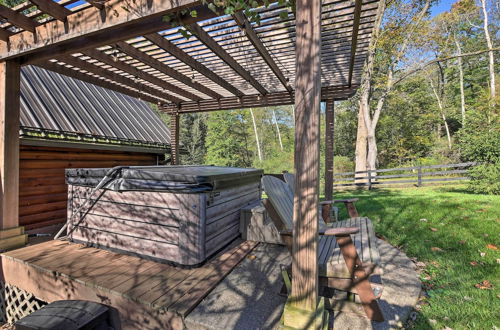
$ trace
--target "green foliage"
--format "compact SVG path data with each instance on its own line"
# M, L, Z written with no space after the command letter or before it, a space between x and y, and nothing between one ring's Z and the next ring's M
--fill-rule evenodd
M461 156L464 161L474 161L482 163L470 171L471 181L469 188L476 193L500 194L500 126L498 114L492 107L488 106L488 100L482 102L483 107L470 113L467 126L460 131L459 138Z
M205 163L215 165L223 166L250 167L252 163L251 158L251 154L248 146L249 142L248 129L248 124L242 111L220 111L209 113L207 121L207 134L205 144L207 152L206 154Z
M500 163L484 163L476 166L469 171L469 175L471 179L471 182L469 186L470 190L476 193L493 194L500 195Z
M334 158L334 173L341 173L350 172L354 171L354 163L351 158L344 156L337 156L335 157Z
M206 120L207 115L203 113L195 113L191 114L185 114L180 117L180 139L181 147L187 151L181 154L181 163L186 165L199 164L203 164L206 152L205 140L207 131Z

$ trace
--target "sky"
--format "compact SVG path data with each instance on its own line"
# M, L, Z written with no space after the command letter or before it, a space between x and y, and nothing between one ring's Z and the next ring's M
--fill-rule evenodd
M434 16L446 11L449 11L453 3L457 1L453 0L440 0L438 3L431 8L431 15Z

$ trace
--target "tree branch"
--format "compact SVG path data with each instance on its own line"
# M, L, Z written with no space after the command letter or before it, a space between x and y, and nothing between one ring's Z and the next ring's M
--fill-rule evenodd
M453 59L474 56L480 55L484 53L486 53L490 51L499 51L500 47L494 47L496 48L488 49L484 49L479 51L454 55L440 58L437 58L426 63L419 67L414 69L407 72L403 75L401 76L393 82L393 86L410 76L420 71L433 64L446 61Z

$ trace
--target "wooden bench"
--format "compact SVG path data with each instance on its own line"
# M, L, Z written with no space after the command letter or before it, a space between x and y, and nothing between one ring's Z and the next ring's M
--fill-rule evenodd
M327 289L339 290L358 295L366 314L371 320L383 321L383 316L377 301L382 289L382 285L371 285L369 280L376 275L382 275L383 271L380 262L380 257L376 239L371 221L365 217L358 217L330 223L322 223L320 218L318 253L318 264L320 289L324 292L330 291ZM292 249L293 209L293 194L286 183L274 177L264 176L262 180L264 189L269 197L262 202L280 233L282 240L291 253ZM332 309L355 311L348 302L337 303L331 299ZM347 229L350 233L346 234Z

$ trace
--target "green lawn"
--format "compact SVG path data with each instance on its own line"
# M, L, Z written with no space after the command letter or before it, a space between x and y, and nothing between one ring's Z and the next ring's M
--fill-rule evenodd
M349 197L359 197L357 204L359 213L372 219L377 233L393 245L401 248L410 257L419 262L421 269L420 277L426 293L417 307L418 313L417 320L409 324L410 328L423 329L443 329L447 327L454 329L500 329L500 250L500 196L479 195L468 193L464 186L430 187L338 192L334 198ZM341 212L341 219L346 217L345 211Z

